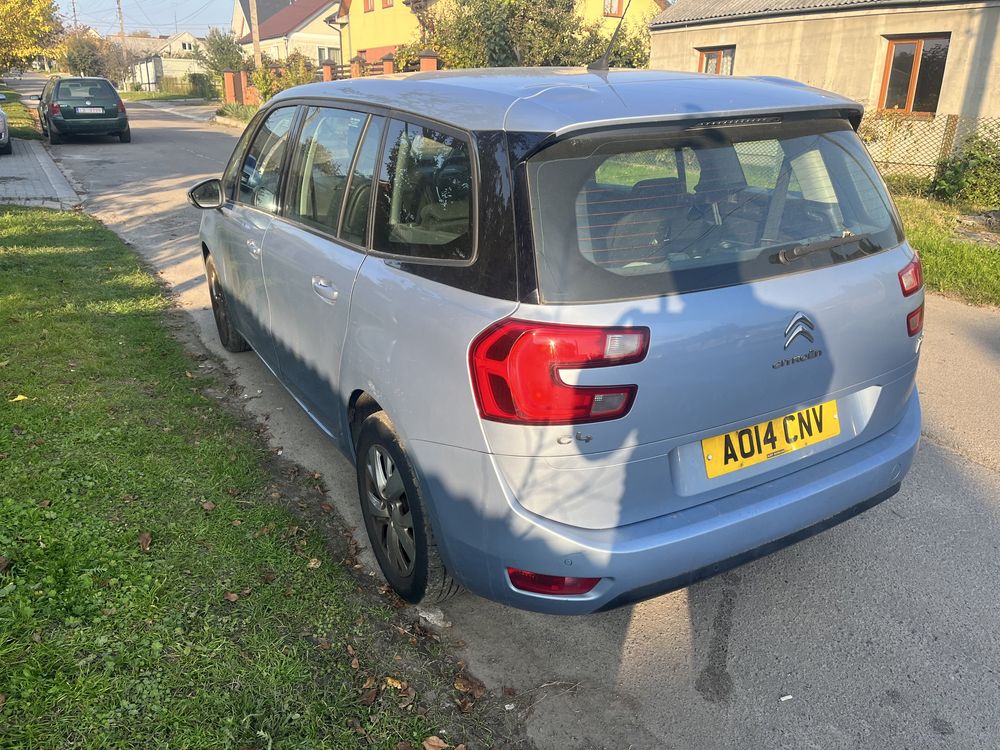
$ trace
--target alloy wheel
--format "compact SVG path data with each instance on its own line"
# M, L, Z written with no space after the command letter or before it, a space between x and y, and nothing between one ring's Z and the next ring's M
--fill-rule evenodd
M416 559L416 544L414 538L413 520L410 511L402 478L387 451L379 445L371 445L366 458L366 498L375 529L375 536L388 563L402 576L409 576L413 572Z

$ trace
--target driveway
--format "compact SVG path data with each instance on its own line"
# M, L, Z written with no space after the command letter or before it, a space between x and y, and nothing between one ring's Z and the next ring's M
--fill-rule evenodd
M641 604L601 615L567 619L523 613L463 593L444 607L445 638L491 689L512 688L510 721L526 723L528 734L540 748L995 748L1000 734L1000 618L996 617L1000 593L1000 473L998 435L1000 376L1000 314L932 296L928 301L927 342L919 380L926 412L925 438L913 470L900 495L836 529L723 576ZM199 214L184 203L184 189L199 178L221 172L236 135L150 108L131 107L134 141L130 146L107 140L73 142L52 149L58 161L86 193L84 207L120 234L157 268L193 318L207 346L235 372L251 412L268 425L274 446L311 470L323 472L333 500L366 547L352 469L322 437L253 355L227 355L216 342L196 236Z

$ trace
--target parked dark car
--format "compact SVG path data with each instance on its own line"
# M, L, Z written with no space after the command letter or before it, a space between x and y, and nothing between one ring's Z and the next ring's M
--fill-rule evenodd
M52 145L58 144L65 135L108 135L117 136L123 144L132 141L127 113L123 102L109 80L96 77L53 77L46 84L41 94L29 98L38 102L37 109L43 133Z

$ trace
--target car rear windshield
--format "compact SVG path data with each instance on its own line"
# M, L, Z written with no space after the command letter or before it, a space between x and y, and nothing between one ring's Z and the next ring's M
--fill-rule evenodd
M527 171L540 298L546 303L593 302L682 293L734 285L853 260L900 244L902 236L883 183L859 139L844 120L813 120L750 126L609 130L558 141L527 161Z
M64 80L59 82L56 94L56 99L87 99L103 101L117 101L117 95L110 83L104 80Z

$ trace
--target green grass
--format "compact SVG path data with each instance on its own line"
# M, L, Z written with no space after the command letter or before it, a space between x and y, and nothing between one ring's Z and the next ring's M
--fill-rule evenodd
M234 103L228 103L218 109L216 113L218 115L232 118L248 122L258 111L259 107Z
M961 237L956 232L962 212L957 208L939 201L898 195L895 200L903 219L904 229L910 242L920 253L927 288L958 297L972 303L1000 306L1000 246Z
M41 133L37 128L28 108L21 100L21 95L0 84L0 94L4 94L7 98L0 106L7 116L11 136L16 138L41 140Z
M393 748L402 740L419 747L431 727L449 726L452 744L468 736L472 748L494 744L474 718L443 710L457 668L448 658L404 631L389 601L338 561L351 556L350 548L337 552L319 526L324 498L319 480L278 461L233 406L221 399L226 384L199 367L167 329L185 326L155 280L115 236L84 214L0 206L0 746L7 748ZM387 675L409 680L418 693L415 706L400 709L397 689L384 685ZM370 706L361 697L369 675L380 689ZM414 709L433 688L429 719ZM144 533L151 537L147 552L140 548Z
M181 100L198 98L194 94L188 93L171 93L151 91L118 91L119 95L123 100L128 101L157 100Z

